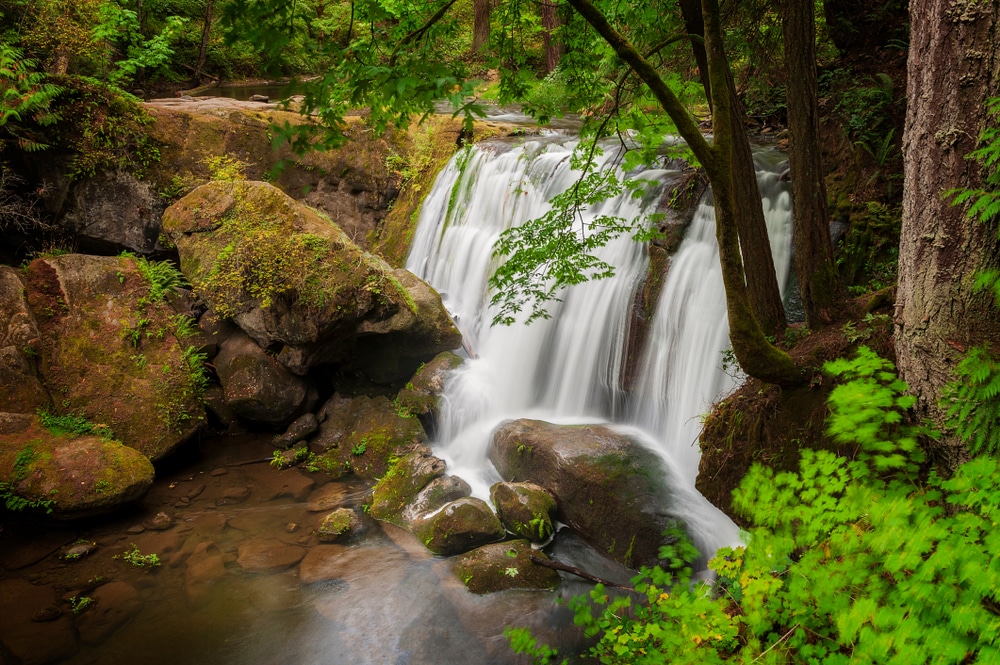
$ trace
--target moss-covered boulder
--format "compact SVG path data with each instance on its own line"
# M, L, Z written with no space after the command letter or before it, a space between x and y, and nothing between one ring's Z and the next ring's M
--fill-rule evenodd
M93 434L76 434L69 430L102 432L107 430L87 423L81 419L51 418L49 428L44 427L38 416L0 414L0 481L9 505L14 507L31 505L52 510L53 516L66 519L85 517L105 512L142 497L152 484L155 470L149 460L139 452L116 441Z
M359 477L371 479L381 477L388 471L393 458L398 458L426 441L427 437L418 419L400 414L391 402L384 396L347 398L335 395L319 411L319 431L309 441L309 448L316 453L315 463L320 469L337 477L353 471Z
M304 380L290 371L261 349L246 335L237 332L225 340L214 362L224 393L226 403L239 416L250 421L271 425L278 425L286 423L298 414L306 399L308 390Z
M504 590L519 589L543 590L556 588L560 582L560 575L554 570L531 562L531 556L547 559L543 552L534 552L527 540L516 540L499 543L488 544L456 557L452 565L452 571L472 593L485 594Z
M193 329L188 318L177 315L164 299L164 294L179 275L170 266L124 257L101 257L72 254L34 260L25 269L26 300L39 326L38 368L58 414L76 414L110 427L117 439L156 461L193 434L205 418L201 395L205 384L202 359L186 339Z
M490 498L497 510L497 514L507 530L523 538L536 542L543 542L549 539L554 532L552 516L556 508L556 500L549 491L537 484L525 482L521 483L499 482L490 487Z
M445 462L433 456L428 449L413 451L396 460L385 474L376 484L373 491L373 497L369 513L372 517L401 526L403 522L401 517L403 510L430 481L444 473L446 466Z
M317 530L317 537L320 542L329 543L339 540L358 529L361 523L357 514L350 508L343 507L336 510L324 517Z
M367 361L380 382L408 377L419 363L458 345L460 337L434 291L414 277L394 272L383 260L360 249L328 218L298 203L273 186L262 182L214 182L201 186L169 208L164 215L164 228L180 252L182 270L202 297L223 317L231 317L243 330L293 372L303 374L316 364L352 362L351 369L364 369Z
M456 476L444 475L435 478L425 485L405 507L400 516L403 524L410 527L431 514L436 512L447 504L451 502L471 495L471 487L467 482Z
M411 527L414 534L435 554L448 556L463 553L485 544L502 540L505 535L505 531L498 517L483 500L472 497L465 497L446 504L442 509L430 516L416 522Z
M561 426L535 420L521 419L502 422L494 431L488 449L488 456L502 477L511 482L529 481L548 489L557 499L560 518L594 546L629 568L657 565L663 530L677 527L679 517L670 509L675 500L667 481L668 472L661 458L631 438L600 425Z
M15 269L0 265L0 385L5 386L0 392L0 412L33 413L40 408L48 408L52 402L37 373L35 366L41 343L38 327L27 303L24 287Z
M437 355L429 362L421 366L410 380L398 393L396 403L401 411L420 417L425 426L433 428L439 414L439 402L444 389L446 377L463 362L462 358L448 350Z

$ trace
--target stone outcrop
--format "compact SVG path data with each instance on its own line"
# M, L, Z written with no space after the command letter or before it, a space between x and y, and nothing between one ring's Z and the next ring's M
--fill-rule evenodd
M11 494L50 510L54 517L65 519L84 517L105 512L142 497L153 483L154 467L144 455L115 441L95 435L79 435L45 429L37 416L0 414L0 480L10 488Z
M0 265L0 384L6 388L0 391L0 412L12 412L33 413L40 408L47 408L52 404L48 393L39 377L35 366L41 345L41 339L35 319L28 306L23 285L14 269Z
M600 425L560 426L537 420L522 419L502 422L494 431L488 449L488 456L502 477L511 482L529 481L545 488L556 496L561 519L595 547L629 568L657 564L662 531L678 525L677 517L671 513L672 493L667 480L669 476L663 462L658 456L627 436Z
M53 399L52 409L58 414L73 414L110 427L116 439L154 460L164 456L189 437L204 419L204 408L198 398L202 387L200 358L193 356L184 336L184 325L166 302L156 297L150 280L140 269L138 261L127 257L101 257L71 254L34 260L24 271L25 298L38 329L37 343L33 345L39 376ZM29 413L39 406L37 399L29 397L24 403L8 405L7 409ZM2 311L11 311L9 302L3 302ZM13 318L27 319L23 310ZM15 310L20 299L14 298Z
M248 335L294 373L303 374L318 364L345 363L351 368L371 372L373 381L384 383L408 378L419 363L460 344L460 335L432 289L409 273L392 270L384 261L358 248L339 227L317 212L299 204L269 184L260 182L213 182L198 188L169 208L164 215L164 228L179 251L182 270L197 292L220 316L231 317Z
M534 542L546 542L554 533L552 516L556 508L556 501L550 492L541 486L531 483L517 483L501 482L493 485L490 489L490 497L505 528L516 535Z
M398 393L396 401L400 409L412 415L419 417L429 431L435 429L439 411L440 398L443 393L447 375L462 363L463 359L449 350L436 355L432 360L421 366L410 380Z

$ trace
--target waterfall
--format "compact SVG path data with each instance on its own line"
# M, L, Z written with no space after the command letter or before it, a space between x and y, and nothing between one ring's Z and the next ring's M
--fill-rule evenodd
M491 431L503 419L529 417L560 423L611 422L662 455L680 493L692 535L703 551L736 541L737 528L695 491L698 418L733 380L719 369L728 334L711 205L704 201L675 258L657 311L638 389L630 400L622 393L620 377L634 293L644 280L648 263L644 247L625 236L610 242L598 256L616 268L616 277L571 287L549 309L552 318L530 324L492 327L487 280L497 265L491 250L501 231L546 213L550 198L568 188L580 174L569 167L575 140L548 136L520 144L487 143L464 149L445 167L425 200L406 267L436 288L463 334L472 357L451 375L443 397L436 452L447 460L451 471L468 480L478 496L487 496L489 485L499 479L485 457ZM583 212L586 220L604 214L633 219L654 211L664 187L680 174L668 169L646 169L638 177L659 183L639 200L625 194ZM766 189L769 225L789 227L788 205L773 205L776 196ZM787 231L772 234L779 275L788 271ZM612 149L601 157L606 165L618 155ZM763 180L778 186L776 175L764 173ZM628 411L619 405L633 403Z

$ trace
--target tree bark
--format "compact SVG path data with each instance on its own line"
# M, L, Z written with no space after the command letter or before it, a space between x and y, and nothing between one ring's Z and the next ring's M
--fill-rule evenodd
M1000 249L996 229L968 220L962 208L953 206L941 193L949 189L981 186L983 176L978 164L964 158L975 147L986 120L984 101L1000 91L1000 0L943 3L936 0L911 0L911 41L908 65L908 107L903 139L904 184L895 339L899 371L918 399L917 414L941 424L944 415L939 403L942 387L951 379L953 370L966 348L1000 338L1000 319L989 294L970 288L976 272L1000 264ZM948 462L958 462L964 453L959 443L945 436L940 451Z
M842 298L840 283L835 265L829 231L829 217L820 150L818 87L816 66L814 0L785 0L782 21L785 55L788 125L790 136L788 151L794 212L794 230L793 234L795 267L799 280L799 289L808 327L814 329L833 322Z
M561 43L555 39L554 33L559 25L556 2L547 0L542 0L540 10L543 32L543 44L545 55L545 72L549 73L555 70L558 65L562 52Z
M203 70L207 55L207 47L211 30L215 0L207 0L206 5L204 23L198 58L194 73L194 78L199 79Z
M474 23L473 30L473 39L471 49L473 53L477 52L488 42L490 34L490 15L492 7L492 0L473 0Z

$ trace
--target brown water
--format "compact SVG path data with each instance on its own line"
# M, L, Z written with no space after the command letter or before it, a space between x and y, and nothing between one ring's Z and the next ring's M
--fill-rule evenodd
M34 527L22 520L1 525L0 552L0 664L56 662L109 665L203 663L235 664L338 663L410 665L497 664L528 662L511 654L501 633L509 625L531 626L550 643L573 647L581 638L558 599L587 589L573 583L556 592L507 592L485 596L471 595L451 573L449 560L433 556L407 532L371 520L360 510L367 488L360 482L339 483L296 469L277 471L264 462L244 463L269 458L272 447L267 437L230 437L205 443L197 460L182 470L164 475L139 506L123 515L82 526ZM314 532L323 516L339 505L355 508L362 519L361 532L342 545L320 545ZM120 558L134 543L143 554L157 553L162 565L144 571ZM90 556L68 562L59 555L79 539L98 544ZM171 517L174 525L164 530L139 529L161 511ZM73 596L99 599L77 615L70 604ZM45 607L59 617L38 622Z

